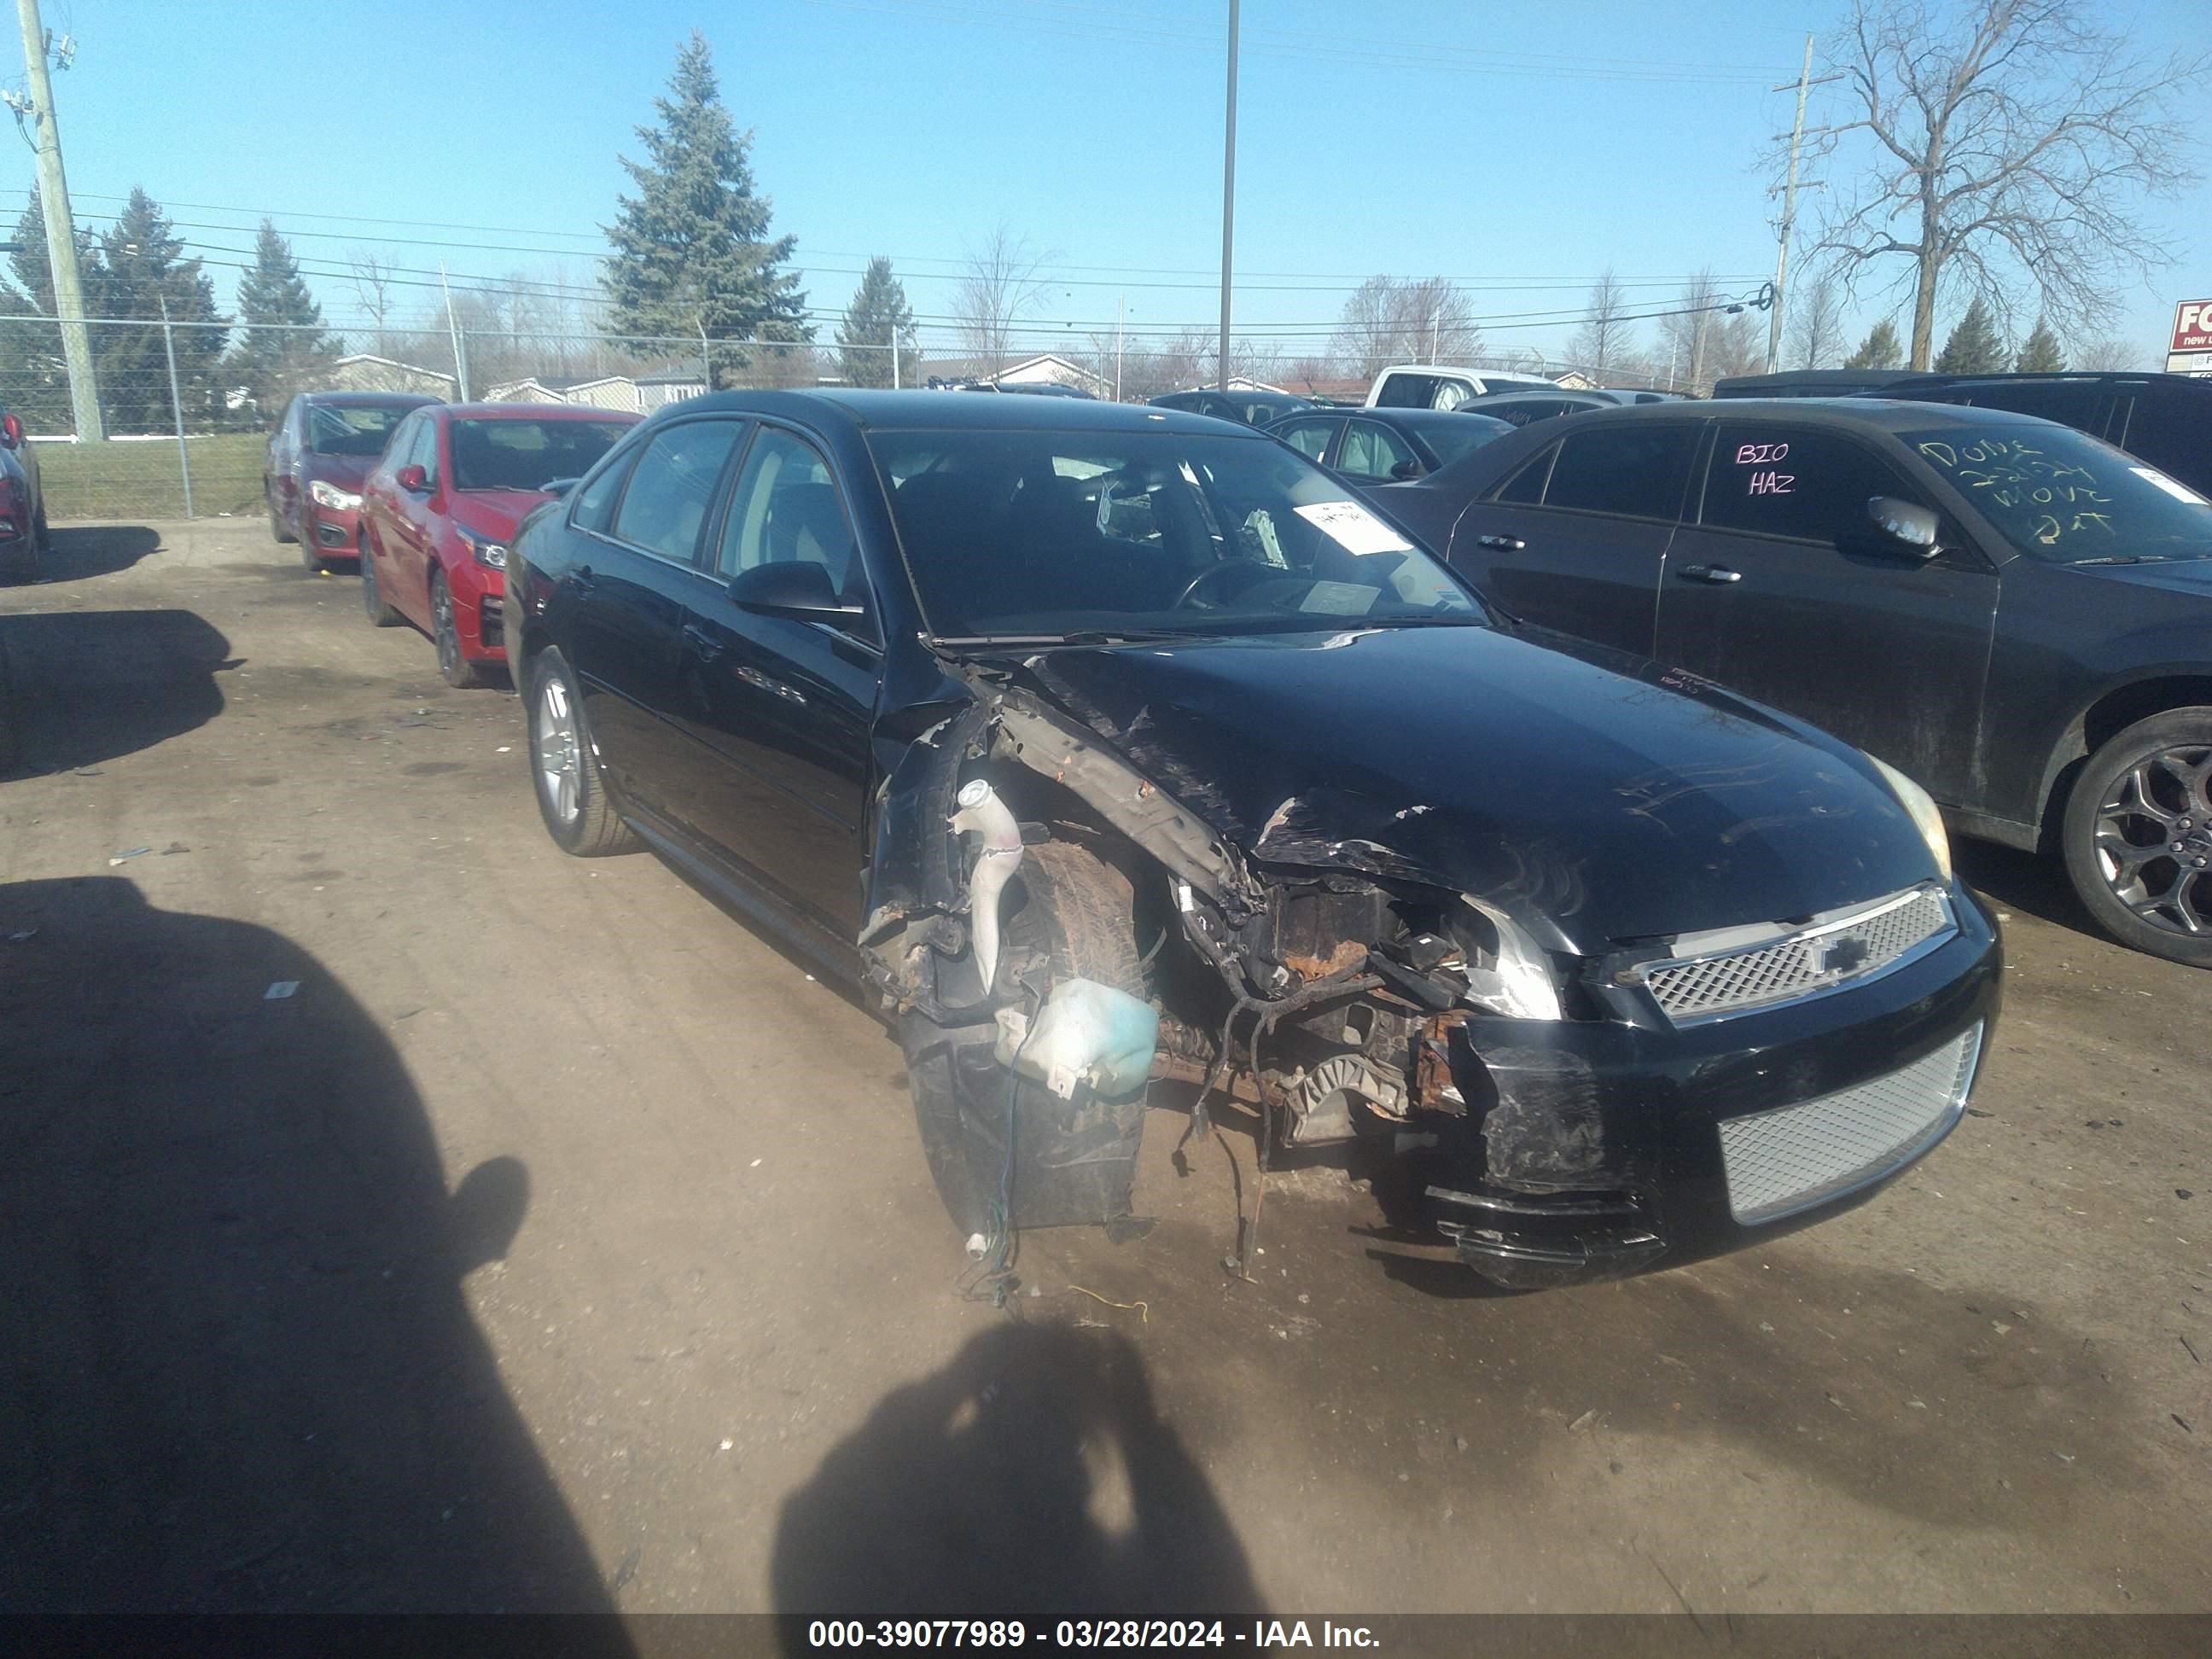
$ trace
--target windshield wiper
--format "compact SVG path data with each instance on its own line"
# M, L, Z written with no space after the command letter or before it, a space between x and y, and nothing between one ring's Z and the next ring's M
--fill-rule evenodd
M2197 554L2135 555L2107 556L2070 561L2074 567L2093 566L2130 565L2161 562L2198 561L2212 557L2212 552Z

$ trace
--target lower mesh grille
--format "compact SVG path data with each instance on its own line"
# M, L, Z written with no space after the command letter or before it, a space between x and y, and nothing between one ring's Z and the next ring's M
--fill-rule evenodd
M1771 1220L1852 1190L1908 1163L1935 1143L1958 1117L1973 1076L1984 1028L1978 1023L1961 1036L1904 1068L1849 1089L1795 1105L1722 1121L1718 1125L1731 1212L1739 1224Z
M1863 915L1758 946L1657 965L1645 971L1646 982L1671 1021L1680 1025L1795 999L1870 978L1898 965L1915 948L1947 935L1956 927L1942 891L1929 886L1903 894Z

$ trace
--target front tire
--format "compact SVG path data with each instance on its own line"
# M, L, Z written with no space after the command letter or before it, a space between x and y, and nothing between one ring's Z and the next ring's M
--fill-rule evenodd
M2169 710L2128 727L2092 754L2075 782L2062 823L2062 848L2069 878L2090 915L2117 940L2139 951L2179 963L2212 969L2212 706Z
M941 1200L963 1236L989 1232L1005 1171L1010 1073L992 1057L994 1028L952 1033L912 1012L900 1023L921 1139ZM1075 1101L1063 1101L1025 1078L1012 1091L1015 1130L1012 1222L1021 1227L1113 1223L1127 1217L1146 1113L1145 1094L1109 1102L1082 1090ZM1002 895L1006 908L999 980L1006 984L1007 963L1029 952L1046 957L1052 984L1079 976L1144 998L1148 994L1136 946L1133 890L1127 877L1078 846L1048 842L1028 848L1017 877Z
M452 595L442 570L432 570L429 595L433 623L433 634L441 678L452 688L465 690L480 688L487 683L477 664L464 654Z
M556 648L549 646L532 659L528 672L526 720L534 788L545 826L556 844L574 857L596 857L633 851L641 844L608 797L589 737L582 700L572 670Z
M362 599L365 615L370 625L380 629L398 626L404 618L382 599L374 563L369 550L367 532L362 532L357 543Z

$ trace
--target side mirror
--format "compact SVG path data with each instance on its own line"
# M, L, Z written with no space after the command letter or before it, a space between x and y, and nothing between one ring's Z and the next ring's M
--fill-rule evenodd
M410 464L398 469L394 476L395 483L402 489L410 493L424 493L428 488L426 470L419 465Z
M1391 478L1401 482L1412 480L1424 476L1425 469L1418 459L1408 459L1395 465L1391 469Z
M1893 497L1875 496L1867 502L1867 515L1889 550L1924 560L1936 556L1942 550L1938 543L1939 520L1934 511Z
M834 589L826 567L808 561L787 561L755 566L731 580L726 590L732 603L749 612L805 621L842 622L864 615L861 605L841 598Z
M11 412L0 416L0 446L10 450L19 448L24 441L24 431L19 417Z
M556 498L564 497L573 490L580 481L580 477L565 477L545 481L540 487L541 491Z

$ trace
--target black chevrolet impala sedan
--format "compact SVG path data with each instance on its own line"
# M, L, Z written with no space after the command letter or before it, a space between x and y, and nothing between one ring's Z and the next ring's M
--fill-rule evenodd
M1395 525L1288 447L1198 416L1100 403L845 392L716 394L661 410L520 531L507 563L507 624L544 824L562 848L586 857L647 845L772 931L869 987L904 1043L922 1146L947 1209L987 1268L1019 1227L1088 1222L1133 1232L1133 1181L1148 1103L1255 1123L1266 1153L1340 1142L1371 1169L1394 1229L1514 1286L1619 1273L1730 1248L1836 1210L1932 1148L1960 1115L1997 1012L2000 956L1991 921L1955 879L1935 806L1899 773L1793 720L1643 659L1511 623Z

